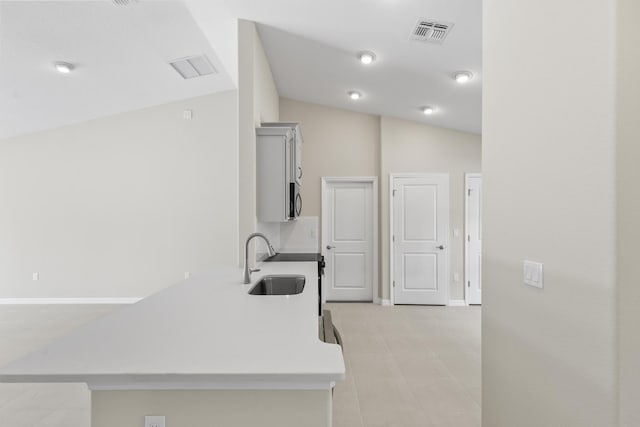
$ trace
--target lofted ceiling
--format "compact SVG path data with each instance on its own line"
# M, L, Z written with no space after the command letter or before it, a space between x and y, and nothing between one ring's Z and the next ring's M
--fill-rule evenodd
M95 118L237 87L237 18L256 21L280 96L372 114L387 115L473 133L481 133L481 0L233 0L133 1L127 6L116 6L113 0L76 1L0 1L0 138L76 123ZM167 64L171 59L205 53L220 73L185 81ZM410 41L409 37L419 17L453 23L453 28L443 44ZM470 70L475 76L467 85L458 85L451 76L458 70ZM361 50L374 51L378 59L370 66L363 66L355 56ZM72 74L62 75L55 71L53 61L67 61L77 65ZM349 90L361 91L363 98L355 102L346 96ZM434 106L434 114L426 117L419 109L426 105Z
M220 33L238 18L255 21L271 66L279 94L284 97L373 114L387 115L473 133L481 132L482 60L482 0L185 0L195 18L233 75L237 72L233 52L223 41ZM410 41L410 35L420 17L455 24L443 44ZM355 57L362 50L374 51L378 59L366 68ZM456 83L452 75L459 70L472 71L474 78L463 86ZM362 92L363 98L354 103L346 94L351 90ZM434 114L426 117L419 108L427 105L434 106ZM235 39L226 37L228 44L235 43Z
M141 2L119 7L109 0L99 1L0 1L0 138L76 123L95 118L234 88L234 83L183 2ZM189 80L182 79L168 63L173 59L205 53L219 73ZM64 75L57 72L52 64L56 61L72 62L76 67L72 73Z

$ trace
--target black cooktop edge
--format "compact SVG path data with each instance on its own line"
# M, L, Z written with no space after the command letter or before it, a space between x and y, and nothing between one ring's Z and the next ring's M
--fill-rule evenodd
M322 256L320 253L277 253L276 255L269 257L264 260L266 262L317 262L321 260Z

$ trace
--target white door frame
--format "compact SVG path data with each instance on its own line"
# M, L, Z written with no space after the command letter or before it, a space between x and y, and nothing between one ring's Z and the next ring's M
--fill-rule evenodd
M468 296L468 288L467 283L469 275L469 247L467 239L467 233L469 221L469 205L467 196L469 191L469 178L478 178L482 179L482 173L465 173L465 205L464 240L464 275L465 273L464 282L464 298L466 305L469 305Z
M395 305L395 300L393 283L394 279L394 246L393 242L394 226L394 203L393 192L395 180L403 178L428 178L445 175L449 178L451 177L448 173L391 173L389 176L389 234L388 238L389 244L389 277L390 299L390 305ZM447 251L448 255L445 260L445 271L446 283L444 284L446 288L446 301L449 301L450 291L450 279L449 275L451 250ZM447 244L450 250L450 241L448 241ZM450 229L447 232L447 236L449 236Z
M327 224L328 213L325 199L327 184L332 183L352 183L356 182L371 183L373 188L372 206L373 208L373 258L372 266L373 270L372 274L373 298L374 301L378 299L379 286L378 279L378 176L348 176L344 177L321 177L321 225L322 229L321 234L321 254L326 257L326 247L325 243L327 239L326 233L328 229ZM322 298L322 303L326 303L326 295L325 288L327 282L323 281Z

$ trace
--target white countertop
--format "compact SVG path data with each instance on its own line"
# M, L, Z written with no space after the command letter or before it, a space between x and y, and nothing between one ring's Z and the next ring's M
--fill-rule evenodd
M242 285L242 269L220 269L195 276L132 305L121 308L83 327L29 355L0 368L0 382L85 382L93 390L157 389L328 389L345 375L344 359L339 345L322 343L318 337L318 316L317 262L274 262L261 264L262 271L252 274L252 284ZM302 274L306 276L305 288L301 294L288 296L269 296L249 295L248 291L262 276L268 274Z

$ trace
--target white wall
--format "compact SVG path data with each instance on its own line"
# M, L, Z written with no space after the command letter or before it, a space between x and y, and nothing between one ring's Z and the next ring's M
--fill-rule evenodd
M253 77L254 69L254 45L255 23L238 19L238 129L239 141L238 145L239 159L238 183L239 211L238 259L241 266L243 261L244 243L246 236L256 230L256 179L254 113L254 81ZM251 252L252 258L255 252Z
M261 41L260 36L254 24L253 31L253 36L254 40L253 47L254 56L253 67L254 107L253 111L254 119L254 128L260 126L262 122L276 122L279 118L279 97L268 60ZM280 223L268 223L257 221L256 230L266 235L273 247L278 251L280 247ZM261 241L253 244L257 251L257 257L260 258L266 256L266 246Z
M637 282L640 275L640 264L638 260L638 243L640 239L640 168L637 164L640 160L640 122L638 118L640 91L637 79L640 74L640 32L637 26L637 19L640 15L640 3L635 0L618 0L617 97L617 130L618 134L617 179L618 263L619 367L618 371L620 406L620 425L624 427L640 426L640 344L640 334L638 330L640 323L640 287Z
M61 128L0 141L0 298L37 297L142 297L181 280L185 271L196 271L215 265L233 265L237 263L237 194L235 180L237 173L236 91L230 91L121 114ZM193 109L193 120L182 119L184 109ZM39 272L40 281L32 281L32 272Z
M326 176L379 176L379 159L380 117L288 99L280 98L280 116L283 121L300 122L304 141L302 149L304 177L302 189L303 205L303 215L321 217L321 177Z
M451 238L451 276L458 271L462 280L464 276L463 242L464 218L464 172L480 172L481 143L480 136L393 118L374 116L282 98L280 102L280 116L283 121L300 121L304 137L303 154L304 183L302 193L304 202L303 215L321 216L321 176L378 176L380 180L379 193L380 284L375 294L385 299L389 299L389 239L388 190L390 173L411 173L448 172L451 178L451 229L458 228L462 231L458 239ZM451 278L451 299L464 299L463 281L455 282Z
M124 391L93 391L91 398L91 427L139 427L144 424L144 415L161 414L166 417L167 425L171 427L212 426L239 427L250 426L273 427L325 427L331 425L331 412L332 396L329 390L137 390Z
M256 142L255 128L263 121L278 121L279 113L279 99L269 64L254 22L239 19L238 24L239 92L239 187L240 207L239 260L243 264L244 243L247 236L251 233L257 231L265 233L277 251L279 244L279 224L258 223L256 215ZM256 243L252 243L249 255L249 260L254 260ZM259 253L265 251L265 246L259 239L257 245Z
M483 425L493 427L564 426L616 426L616 382L615 137L614 4L609 0L544 2L486 0L483 4L483 182L483 310L482 329ZM522 262L526 259L544 263L544 290L522 285ZM598 31L583 31L598 21Z
M389 175L400 173L448 173L450 178L450 211L449 226L451 231L449 250L450 264L449 299L464 300L464 203L465 173L481 172L481 141L479 135L456 131L393 118L381 117L381 192L380 196L381 204L380 216L382 225L381 243L382 251L382 299L389 299L389 256L390 248L389 235L390 231L389 218ZM458 238L453 236L452 232L455 228L460 231ZM457 282L453 281L453 276L457 273L461 279Z
M279 96L275 84L268 59L265 52L258 32L253 23L253 27L253 57L254 55L253 65L254 111L254 126L257 127L263 122L267 122L278 121L279 113Z

